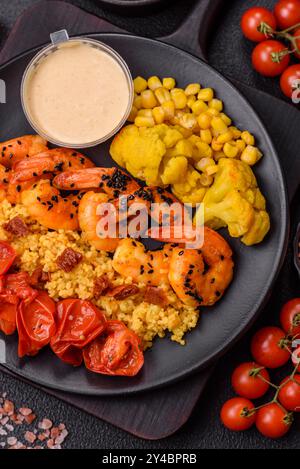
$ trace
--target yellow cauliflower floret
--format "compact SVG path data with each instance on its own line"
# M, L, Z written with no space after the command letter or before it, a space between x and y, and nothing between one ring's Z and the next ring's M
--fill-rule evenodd
M163 162L163 171L161 175L162 182L166 185L177 183L179 183L186 174L188 165L187 157L183 156L175 156L177 157L167 158Z
M159 169L162 159L166 152L166 146L160 137L159 133L156 129L158 126L151 128L138 128L134 125L130 125L123 128L114 139L110 148L110 153L113 159L121 166L126 168L133 176L146 181L147 185L156 185L160 183Z
M206 190L201 183L201 176L199 172L194 169L191 165L188 165L186 173L184 179L180 182L172 185L171 187L172 191L177 198L184 203L189 203L194 204L199 203L203 200Z
M205 223L215 229L217 229L223 226L227 226L231 236L236 237L242 236L241 240L246 244L250 245L261 242L269 230L270 226L269 216L265 209L265 199L258 187L256 179L251 168L245 163L239 160L222 158L218 162L218 170L213 184L207 191L203 199L204 209L204 217Z

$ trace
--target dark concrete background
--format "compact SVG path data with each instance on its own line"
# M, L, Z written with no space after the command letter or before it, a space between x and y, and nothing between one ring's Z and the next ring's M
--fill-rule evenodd
M230 433L221 426L218 416L222 403L234 394L230 388L230 376L234 366L244 360L250 359L249 350L249 341L255 330L263 324L276 324L280 307L287 299L299 295L299 281L292 263L292 252L291 247L268 307L252 331L230 352L220 360L213 376L204 394L200 400L190 420L178 433L164 440L154 442L144 441L131 436L117 429L16 380L0 374L0 393L5 391L18 405L29 405L41 417L46 415L56 422L64 421L71 432L64 448L99 448L103 449L120 448L186 449L191 448L287 448L299 448L300 444L299 432L300 428L300 420L296 419L292 429L288 435L279 441L266 440L253 429L244 433ZM256 4L271 7L275 4L274 0L236 0L226 1L222 17L212 33L209 55L209 62L227 76L238 77L246 83L282 98L277 79L264 79L251 70L250 61L251 44L242 39L239 27L239 21L242 11ZM73 0L69 2L90 12L106 18L123 28L135 33L155 37L171 32L177 26L188 10L193 1L189 0L171 1L169 6L163 11L146 17L122 17L108 12L98 5L97 0ZM38 0L0 0L0 46L3 45L16 18L25 9ZM295 231L296 223L300 218L300 207L295 202L292 211L292 237Z

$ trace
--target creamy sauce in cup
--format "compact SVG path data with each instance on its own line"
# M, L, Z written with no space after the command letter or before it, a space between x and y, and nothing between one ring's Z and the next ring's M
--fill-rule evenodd
M37 64L29 68L23 83L23 103L24 109L31 123L37 131L54 143L70 146L88 146L103 141L117 131L126 119L130 110L132 100L131 79L130 74L114 56L103 49L91 45L83 40L78 39L68 41L59 45L53 52L41 57Z

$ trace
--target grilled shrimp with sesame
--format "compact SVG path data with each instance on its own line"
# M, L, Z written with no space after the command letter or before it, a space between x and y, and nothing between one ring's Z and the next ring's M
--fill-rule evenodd
M57 230L61 229L74 231L79 229L78 214L78 207L83 194L80 193L69 195L65 197L61 195L59 190L53 187L50 180L42 179L28 189L23 191L21 194L21 203L27 208L29 215L43 226L49 229Z
M24 159L24 158L28 158L45 151L48 149L46 140L41 137L37 135L26 135L24 136L9 140L0 144L0 163L7 168L12 168L15 163Z
M170 260L169 280L171 286L181 301L186 304L194 307L212 305L219 300L230 283L233 276L233 269L232 250L224 238L216 232L208 227L204 227L204 242L201 249L183 249L179 247L174 248Z
M170 258L172 254L173 247L169 244L165 244L161 250L151 251L147 250L141 242L129 238L125 238L119 241L119 244L114 254L112 263L114 270L122 276L127 278L130 277L133 282L144 283L149 285L158 286L169 283L168 279Z

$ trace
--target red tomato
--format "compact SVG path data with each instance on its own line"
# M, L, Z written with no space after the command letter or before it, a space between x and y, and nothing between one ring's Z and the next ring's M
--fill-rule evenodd
M270 381L270 376L266 369L261 369L260 365L253 362L249 362L239 365L234 371L232 377L232 386L235 392L239 395L246 398L251 399L256 399L263 396L267 391L269 387L269 384L262 380L259 375L268 381Z
M6 273L9 269L13 263L16 257L16 253L14 249L7 243L3 241L0 241L0 275L2 275Z
M288 301L282 308L280 314L280 319L281 325L284 331L288 334L295 335L300 333L300 298L295 298Z
M49 343L51 338L55 333L56 328L55 323L56 306L54 302L45 291L40 291L35 299L29 302L26 300L22 300L17 311L16 320L19 337L18 352L18 356L22 357L26 355L34 355L38 353L38 351Z
M252 41L256 42L260 42L266 40L266 35L258 30L261 23L265 23L273 29L271 30L276 30L276 21L275 17L271 11L265 8L261 7L254 7L245 11L242 17L241 22L241 26L244 36Z
M274 12L278 25L282 29L287 29L300 22L300 0L281 0L275 5Z
M300 28L299 28L294 31L293 36L299 39L296 39L296 43L299 50L300 50ZM300 53L295 52L294 54L299 60L300 58Z
M280 390L278 396L280 402L287 410L295 412L300 412L300 375L296 373L292 381L289 376L282 381L281 385L283 385Z
M287 50L286 46L280 42L275 40L266 40L256 45L252 53L252 63L253 67L256 71L262 75L272 77L279 75L287 68L290 60L290 55L283 55L278 62L272 58L272 54L282 53Z
M127 328L121 321L108 321L104 335L99 337L84 349L83 354L86 367L91 371L98 373L110 375L133 376L137 374L142 367L144 362L143 352L141 350L141 345L138 336Z
M287 433L292 423L293 419L292 414L285 411L276 403L270 403L263 407L257 411L256 426L260 433L267 437L276 439L281 437Z
M295 92L295 97L296 99L300 99L300 64L294 64L287 68L283 73L280 79L280 86L282 91L287 97L291 98L294 92Z
M15 274L10 274L6 275L4 281L5 289L4 293L12 294L17 296L17 298L26 300L30 301L35 298L38 294L37 290L33 289L30 285L30 275L26 272L22 272Z
M290 359L290 352L284 347L290 346L290 342L286 338L284 331L277 327L265 327L257 332L254 336L251 343L251 352L255 361L261 365L268 368L277 368L285 364Z
M16 322L17 304L11 303L5 301L5 302L0 301L0 331L3 331L4 334L9 335L13 334L15 332L16 328Z
M253 404L250 400L243 398L237 397L226 401L222 407L220 415L221 420L224 426L229 429L233 431L241 431L249 429L255 423L256 417L256 413L250 411L255 408Z
M75 366L79 366L82 362L82 349L104 331L106 324L106 320L104 314L98 308L88 301L76 299L68 299L60 301L57 305L57 327L56 334L51 338L50 345L55 354L59 356L64 361Z

